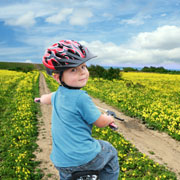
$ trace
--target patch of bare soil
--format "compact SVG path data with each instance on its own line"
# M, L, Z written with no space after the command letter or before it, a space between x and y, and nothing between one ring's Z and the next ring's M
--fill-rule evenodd
M106 109L110 110L115 112L117 116L122 118L126 121L123 122L116 120L116 124L118 125L118 132L120 133L128 140L133 144L134 144L139 151L149 156L150 158L159 163L165 165L172 171L176 173L179 180L180 180L180 142L173 139L169 136L167 134L148 129L137 119L126 116L124 114L109 106L97 99L92 98L95 104L100 107ZM52 180L59 179L58 171L55 168L51 162L49 157L51 150L51 105L42 105L41 103L41 107L42 117L38 120L40 121L39 130L39 135L37 144L39 145L40 151L36 152L37 160L41 161L40 167L43 171L45 175L43 178L44 179ZM40 76L40 95L45 94L50 92L46 85L45 80L42 74Z

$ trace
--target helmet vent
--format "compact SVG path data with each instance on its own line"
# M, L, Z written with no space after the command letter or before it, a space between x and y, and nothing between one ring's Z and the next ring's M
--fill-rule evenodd
M74 53L74 51L70 49L68 49L68 52L72 53L73 55Z
M56 61L52 61L52 63L54 66L55 67L62 66L66 64L63 62L59 62L57 63Z
M62 46L59 42L58 45L58 47L61 48L63 48L63 44Z
M63 54L62 56L61 53L57 52L56 55L58 57L64 59L64 58Z
M48 53L51 54L52 53L51 50L48 50Z
M79 48L84 55L86 55L85 51L82 45L80 45Z

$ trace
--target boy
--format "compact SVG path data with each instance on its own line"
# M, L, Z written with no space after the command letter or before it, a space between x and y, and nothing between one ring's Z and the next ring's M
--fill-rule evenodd
M73 172L77 171L98 170L101 180L118 180L119 166L117 152L113 146L108 142L92 138L91 131L93 124L100 128L105 127L114 122L113 117L105 114L101 114L86 92L87 91L79 90L86 85L89 77L89 73L85 63L87 61L95 56L90 53L86 47L75 41L67 40L62 40L48 48L43 58L43 63L45 66L48 74L53 76L56 81L61 84L56 92L48 94L42 95L41 98L35 98L35 103L39 99L41 103L48 104L52 104L53 109L52 112L52 152L50 157L55 166L59 170L60 178L62 180L70 180Z

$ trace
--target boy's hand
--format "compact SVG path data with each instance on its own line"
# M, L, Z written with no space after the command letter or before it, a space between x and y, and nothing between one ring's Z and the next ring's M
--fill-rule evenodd
M109 126L111 129L116 130L118 129L118 127L114 122L114 121L110 123ZM106 112L108 116L116 117L115 113L112 111L107 110L109 111Z
M41 103L40 98L35 98L34 101L36 103L40 103L40 101Z
M99 118L94 122L94 126L95 125L100 128L101 128L105 127L114 122L114 120L113 116L110 116L106 114L101 114Z

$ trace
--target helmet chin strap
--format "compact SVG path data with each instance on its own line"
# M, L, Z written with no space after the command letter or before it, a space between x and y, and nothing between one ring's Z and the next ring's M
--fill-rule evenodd
M63 86L69 89L81 89L83 87L76 87L68 86L65 82L61 81L62 86Z
M81 89L83 87L73 87L68 85L64 82L62 80L63 71L61 71L59 77L59 79L61 83L61 85L69 89Z

